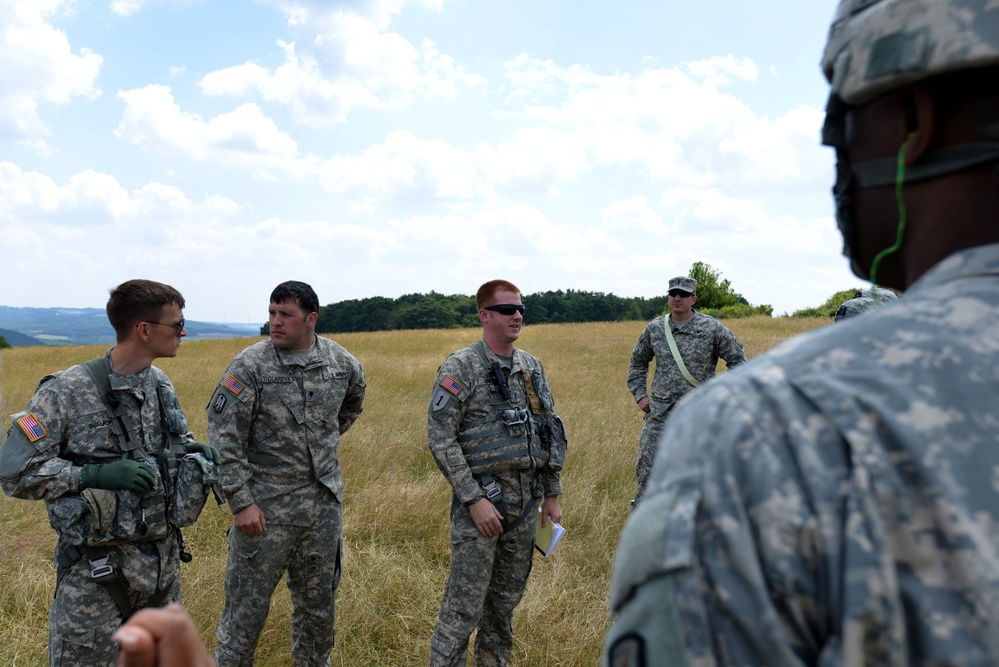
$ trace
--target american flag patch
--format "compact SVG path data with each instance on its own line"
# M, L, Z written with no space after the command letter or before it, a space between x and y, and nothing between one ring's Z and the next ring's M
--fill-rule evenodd
M446 375L444 379L439 383L442 387L456 397L462 389L462 385L451 377L450 375Z
M225 379L221 385L237 396L238 396L244 388L245 384L239 380L233 375L229 374Z
M45 430L32 413L29 414L17 420L18 425L25 434L30 442L34 442L42 438L47 434Z

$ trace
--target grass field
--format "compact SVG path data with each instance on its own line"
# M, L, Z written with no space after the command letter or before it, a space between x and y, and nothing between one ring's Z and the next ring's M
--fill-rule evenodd
M346 334L334 336L363 363L368 386L364 413L342 440L341 457L346 486L344 575L337 595L337 634L333 665L410 667L428 662L428 643L447 573L449 488L435 466L426 446L426 413L436 369L449 352L478 340L480 329ZM635 483L633 469L642 417L625 385L630 353L644 322L528 326L519 345L543 360L570 437L562 503L567 534L551 559L536 558L530 584L515 617L516 645L512 664L522 667L597 665L607 622L606 596L618 535L627 517ZM47 522L43 503L0 498L0 666L32 667L46 664L47 616L56 578L51 565L55 536ZM225 531L231 519L210 501L197 524L184 532L195 561L182 567L184 600L210 649L215 647L214 631L221 613L226 552ZM230 359L252 339L185 342L178 357L156 362L172 378L196 438L206 439L205 406ZM6 433L10 414L24 408L41 376L103 354L101 347L32 347L3 350L0 354L0 411ZM752 318L725 322L742 341L751 359L792 335L827 324L828 320ZM280 584L256 656L261 667L290 665L290 599Z

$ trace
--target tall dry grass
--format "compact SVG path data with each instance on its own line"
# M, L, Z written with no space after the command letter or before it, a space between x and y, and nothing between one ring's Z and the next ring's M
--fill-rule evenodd
M346 482L344 574L337 598L337 638L332 661L338 666L405 666L427 664L429 640L447 573L449 489L426 449L426 409L437 367L450 352L478 339L478 329L351 334L334 336L363 363L368 385L364 414L342 440L341 457ZM520 666L590 666L597 664L607 626L606 596L617 539L634 492L634 462L642 418L625 386L630 352L645 323L631 322L570 325L538 325L525 328L520 344L543 360L570 437L562 503L567 536L551 559L536 557L532 577L515 617L516 643L513 664ZM46 664L47 616L55 579L51 564L55 535L48 525L43 503L0 498L0 666L26 667ZM184 533L195 560L182 568L184 600L210 649L222 607L228 517L210 502L198 523ZM173 380L195 436L206 437L205 406L230 359L252 339L185 342L178 357L157 362ZM23 408L41 376L104 353L101 347L11 348L0 353L0 395L4 433L10 424L9 414ZM816 320L756 318L726 322L744 344L751 359L791 335L826 324ZM287 590L279 585L257 653L257 663L263 667L291 665L289 632L291 608Z

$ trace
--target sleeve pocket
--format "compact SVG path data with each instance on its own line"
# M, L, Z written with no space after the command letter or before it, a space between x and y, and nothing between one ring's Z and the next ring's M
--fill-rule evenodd
M644 497L630 517L622 533L616 556L609 601L612 610L616 611L632 596L639 585L664 574L691 566L694 560L694 539L696 515L701 497L700 473L680 479L655 494Z

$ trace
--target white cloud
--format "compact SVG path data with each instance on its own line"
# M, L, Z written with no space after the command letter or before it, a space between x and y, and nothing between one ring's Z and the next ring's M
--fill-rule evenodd
M473 157L442 141L423 141L400 129L388 136L384 143L373 146L355 156L338 156L325 161L319 169L321 182L330 192L347 193L354 199L375 196L381 204L396 203L404 199L421 200L425 203L465 200L475 197L483 186L478 180Z
M729 73L754 81L756 69L752 62L729 57L635 74L598 75L582 67L561 68L549 63L519 57L509 64L511 115L537 124L531 132L520 130L524 140L513 139L513 145L546 146L539 154L553 165L548 171L536 160L530 162L530 169L563 177L601 165L637 164L655 181L703 188L721 182L740 191L753 191L763 182L786 182L812 168L821 152L816 139L822 116L819 110L803 107L771 119L754 110L738 98L719 89ZM507 171L519 170L525 162L518 157L508 162ZM573 146L571 155L551 147ZM516 156L519 150L511 146L506 149ZM493 178L503 180L494 170Z
M197 160L216 162L230 166L250 169L263 178L275 172L299 175L308 169L308 160L300 157L296 141L278 129L272 119L264 115L256 104L246 103L229 112L204 120L198 114L184 113L174 99L170 88L160 85L151 85L144 88L119 92L118 97L125 105L122 119L115 130L115 136L148 150L181 155Z
M663 218L649 204L644 195L637 195L624 200L612 200L601 212L601 216L608 229L618 236L627 238L637 233L662 237L668 232L663 223Z
M110 11L115 14L124 17L128 17L141 11L144 7L154 4L164 4L178 6L182 6L195 4L205 0L111 0L109 4Z
M12 139L42 152L49 150L46 141L50 129L39 113L39 103L67 104L77 97L93 99L101 94L95 83L103 61L101 56L83 47L74 55L65 32L53 26L51 20L70 11L73 4L57 0L15 0L0 3L0 81L0 139Z
M94 234L78 229L121 225L128 226L151 225L189 220L206 220L230 215L240 210L238 204L224 197L210 196L199 202L192 201L177 187L153 182L132 191L125 189L114 176L91 170L80 172L70 177L65 185L60 185L49 177L37 172L28 172L9 162L0 162L0 219L6 223L27 223L40 240L53 233L58 235L79 234L92 240L98 247L103 241Z
M288 106L298 121L314 127L344 122L353 108L398 109L412 104L417 95L453 95L458 86L476 86L483 82L481 77L469 74L449 56L441 53L432 41L424 40L420 50L398 33L386 31L389 17L401 8L402 2L384 3L277 3L287 16L289 30L295 41L278 43L284 54L284 63L272 69L250 62L210 72L199 81L204 94L245 96L255 92L266 101Z

